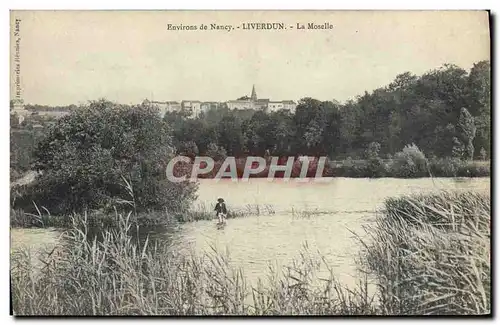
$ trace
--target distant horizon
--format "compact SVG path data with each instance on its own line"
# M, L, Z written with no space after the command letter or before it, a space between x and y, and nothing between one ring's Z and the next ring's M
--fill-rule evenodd
M309 97L324 101L336 100L342 103L389 84L399 73L410 72L418 76L447 64L454 64L468 71L476 61L490 60L490 36L488 11L467 11L11 11L11 98L15 97L17 87L25 104L55 106L77 105L101 98L123 104L137 104L144 100L167 101L197 100L211 102L224 102L249 95L254 83L259 98L268 98L273 101L294 100ZM262 30L205 31L169 30L168 24L189 26L214 23L234 26L254 22L281 22L290 28L286 30ZM327 30L300 30L291 26L300 22L328 23L334 28Z

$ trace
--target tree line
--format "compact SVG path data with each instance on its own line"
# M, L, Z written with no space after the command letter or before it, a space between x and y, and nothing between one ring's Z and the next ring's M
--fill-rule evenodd
M380 144L379 154L388 159L408 145L415 145L428 157L453 157L467 159L484 159L490 156L491 140L490 61L476 62L469 71L449 63L419 76L407 72L397 75L391 83L340 105L337 101L322 101L311 98L300 99L295 112L284 110L273 112L246 110L230 110L226 107L208 110L196 118L189 118L187 112L168 112L164 118L170 125L174 143L179 153L190 155L229 155L238 157L248 155L263 156L267 153L278 156L301 155L319 156L326 155L336 160L348 158L364 160L368 147L373 143Z

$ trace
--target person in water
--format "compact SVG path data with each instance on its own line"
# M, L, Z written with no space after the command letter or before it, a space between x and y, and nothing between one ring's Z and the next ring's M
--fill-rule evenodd
M215 207L216 214L219 220L219 222L220 224L225 223L227 214L227 210L226 205L223 198L218 198L218 202Z

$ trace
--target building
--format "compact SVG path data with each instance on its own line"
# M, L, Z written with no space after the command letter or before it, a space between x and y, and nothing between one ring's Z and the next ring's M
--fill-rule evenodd
M284 103L280 101L270 101L268 104L267 111L269 112L273 112L282 109L284 109Z
M52 118L59 118L63 116L68 115L71 113L69 110L36 110L31 112L32 115L37 115L41 117Z
M19 124L23 122L27 116L29 116L33 113L25 108L24 103L22 99L13 99L15 100L11 100L10 114L15 115L17 115Z
M280 101L272 101L269 99L258 99L256 93L255 86L253 86L251 96L242 98L237 100L232 100L227 102L228 108L232 110L236 109L238 110L251 109L258 110L262 110L270 112L279 110L283 109L287 109L293 112L297 106L295 102L290 100Z
M281 101L270 101L267 107L267 112L274 112L280 110L289 110L292 112L294 112L297 105L294 101L290 100L285 100Z
M143 102L143 104L150 104L155 106L159 109L161 117L164 117L166 112L170 112L179 111L181 110L181 103L174 101L150 101L146 98Z
M201 110L202 112L206 112L211 109L218 109L220 105L218 102L202 102L201 105Z
M249 100L232 100L227 102L227 105L230 110L237 110L254 109L253 104L253 102Z
M210 109L216 109L220 107L220 104L216 102L203 102L196 100L182 100L181 102L173 101L150 101L146 99L142 102L145 104L151 104L157 107L160 111L161 116L164 117L166 112L175 112L186 111L190 113L190 117L199 117L202 112L206 112Z
M186 110L191 112L191 117L198 117L200 114L202 110L201 107L201 102L199 101L195 101L185 100L181 102L181 106L183 110Z
M254 85L252 89L251 97L246 96L241 98L237 100L232 100L227 102L227 105L230 110L245 110L247 109L262 110L266 109L269 99L259 99L258 100Z

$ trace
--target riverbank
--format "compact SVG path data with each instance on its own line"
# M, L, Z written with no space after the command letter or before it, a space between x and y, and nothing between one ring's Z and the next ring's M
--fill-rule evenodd
M383 208L383 202L389 197L422 193L431 193L443 190L475 191L490 192L490 178L420 178L411 180L392 178L339 178L324 178L318 182L311 178L304 182L297 182L293 180L253 178L247 181L240 180L236 182L230 180L200 179L196 201L192 202L188 211L177 212L173 211L159 211L139 212L131 217L133 225L146 226L157 226L205 220L214 220L215 216L214 209L217 197L222 197L226 200L229 211L228 219L261 216L265 217L279 215L289 216L322 214L334 216L340 213L372 213ZM72 224L71 217L75 214L55 215L39 205L35 206L30 200L28 207L11 209L11 227L43 227L69 228ZM90 227L97 228L114 226L117 222L115 211L90 211L86 215Z
M67 244L59 247L58 253L45 257L46 266L36 277L32 277L33 268L23 255L12 256L12 295L14 312L18 315L140 315L148 314L169 315L336 315L486 314L490 312L491 291L490 284L490 196L485 194L444 192L439 194L413 196L385 200L384 213L379 215L370 233L373 239L368 242L360 256L360 267L376 279L376 295L369 294L367 278L360 278L360 285L356 290L346 289L336 280L332 272L324 281L315 282L318 268L328 268L328 264L305 253L281 275L279 270L270 275L270 281L262 281L256 287L246 284L244 271L230 267L230 256L217 251L202 255L178 255L155 243L135 243L128 232L129 224L123 216L118 231L104 232L99 245L86 237L84 225L78 220L64 239Z
M327 160L322 168L317 156L311 159L304 177L337 177L360 178L400 178L443 177L490 177L490 161L467 161L451 158L445 158L423 159L422 161L414 160L410 157L406 159L388 159L356 160L348 159L340 161ZM243 177L246 168L246 158L236 158L234 167L228 167L222 161L215 161L213 170L196 176L202 179L211 179L216 178L222 167L226 166L225 171L232 171L231 168L236 168L233 174L239 179ZM301 177L303 163L298 158L294 158L290 174L291 178ZM174 169L174 175L178 177L185 175L190 176L194 167L193 163L183 163L182 168ZM271 161L268 159L263 170L257 173L248 175L251 178L268 178L269 174ZM282 157L277 162L277 166L286 166L288 157ZM285 171L275 171L274 178L285 178ZM259 164L253 163L250 168L257 169ZM199 168L206 168L206 163L202 162ZM220 178L229 178L229 176L224 176Z
M15 210L11 208L10 219L10 225L14 228L45 228L52 227L68 229L72 227L75 219L79 219L86 220L87 226L95 228L103 228L116 227L119 222L119 218L117 214L112 212L96 211L92 211L88 213L68 215L51 215L49 211L36 207L36 213L27 213L20 209ZM204 204L198 204L191 210L180 212L163 212L159 211L141 212L131 215L130 220L131 224L135 226L163 226L178 223L192 222L204 220L215 220L216 216L212 206L208 206ZM272 205L268 204L247 204L242 208L229 210L227 214L227 219L255 216L273 215L275 212Z

